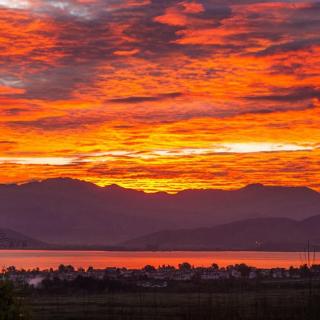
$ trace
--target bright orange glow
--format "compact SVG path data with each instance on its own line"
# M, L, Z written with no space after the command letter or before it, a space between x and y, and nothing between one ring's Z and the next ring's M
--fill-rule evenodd
M320 70L320 44L319 40L320 18L320 3L316 1L287 1L269 2L255 1L250 4L238 4L234 1L218 2L213 0L179 1L114 0L107 4L97 0L46 1L42 0L0 0L0 182L9 183L65 176L87 180L101 185L116 184L149 192L161 191L174 192L188 188L218 188L233 189L249 183L307 186L320 190Z
M101 269L111 266L114 267L124 267L132 269L139 269L151 264L156 267L163 265L171 265L177 268L182 262L187 261L197 267L207 267L211 266L213 261L221 267L242 263L259 268L288 268L291 266L299 267L302 263L299 257L305 253L289 252L243 252L239 251L235 252L228 251L216 252L173 252L121 252L109 251L107 254L103 251L44 251L20 250L11 251L1 250L0 254L0 258L6 261L10 265L14 265L18 269L34 269L47 270L51 268L57 269L62 261L77 268L81 267L86 269L91 266Z

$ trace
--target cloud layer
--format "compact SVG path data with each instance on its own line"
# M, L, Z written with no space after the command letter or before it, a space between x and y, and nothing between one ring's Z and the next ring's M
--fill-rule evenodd
M68 176L86 179L102 185L112 183L150 191L162 190L173 191L191 187L219 187L230 188L253 182L276 184L306 185L320 189L319 159L320 129L320 70L320 1L315 1L201 0L196 1L182 0L64 0L0 0L0 130L2 138L0 142L0 178L2 182L17 182L56 176Z

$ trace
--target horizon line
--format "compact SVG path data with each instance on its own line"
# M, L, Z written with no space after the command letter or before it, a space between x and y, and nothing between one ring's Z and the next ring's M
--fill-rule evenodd
M120 184L114 183L103 185L84 179L68 177L68 176L60 176L41 179L34 179L26 181L7 183L1 183L0 181L0 186L21 186L30 184L35 183L41 183L49 181L61 181L66 180L80 182L92 185L98 188L109 188L116 187L125 190L140 192L146 194L164 194L173 195L188 191L238 191L243 189L256 187L267 188L294 188L307 189L317 193L320 193L316 190L309 186L295 185L280 185L260 183L248 183L236 188L188 188L179 190L175 192L161 191L162 190L151 192L149 192L143 189L137 189L121 186Z

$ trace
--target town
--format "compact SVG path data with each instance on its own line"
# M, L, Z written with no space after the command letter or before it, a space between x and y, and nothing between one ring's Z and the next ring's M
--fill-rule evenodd
M92 266L87 269L79 268L77 269L70 265L61 265L56 269L41 270L37 269L29 270L19 270L12 266L7 268L3 268L1 272L1 279L11 281L16 287L23 287L27 286L35 288L41 288L45 282L56 281L61 281L65 283L69 283L78 279L91 279L97 281L109 280L138 287L149 288L167 288L171 283L184 282L191 282L196 281L200 282L236 280L258 281L259 280L264 281L288 280L303 281L306 279L320 279L320 265L303 265L299 267L262 269L248 266L245 264L238 264L220 268L217 264L213 264L209 267L195 267L186 262L180 264L178 268L168 265L159 266L158 268L148 265L141 269L133 269L110 267L103 269L94 269Z

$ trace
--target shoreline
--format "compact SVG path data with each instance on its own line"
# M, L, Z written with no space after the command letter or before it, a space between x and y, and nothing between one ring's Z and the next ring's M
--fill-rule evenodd
M278 253L305 253L307 250L297 250L299 249L291 250L285 250L281 249L277 250L265 250L243 249L173 249L153 250L133 249L115 248L93 247L88 248L86 247L46 247L44 248L0 248L0 252L7 251L52 251L81 252L136 252L155 253L178 252L239 252L250 252L273 253L271 252ZM320 248L310 253L316 252L316 253L320 252Z

